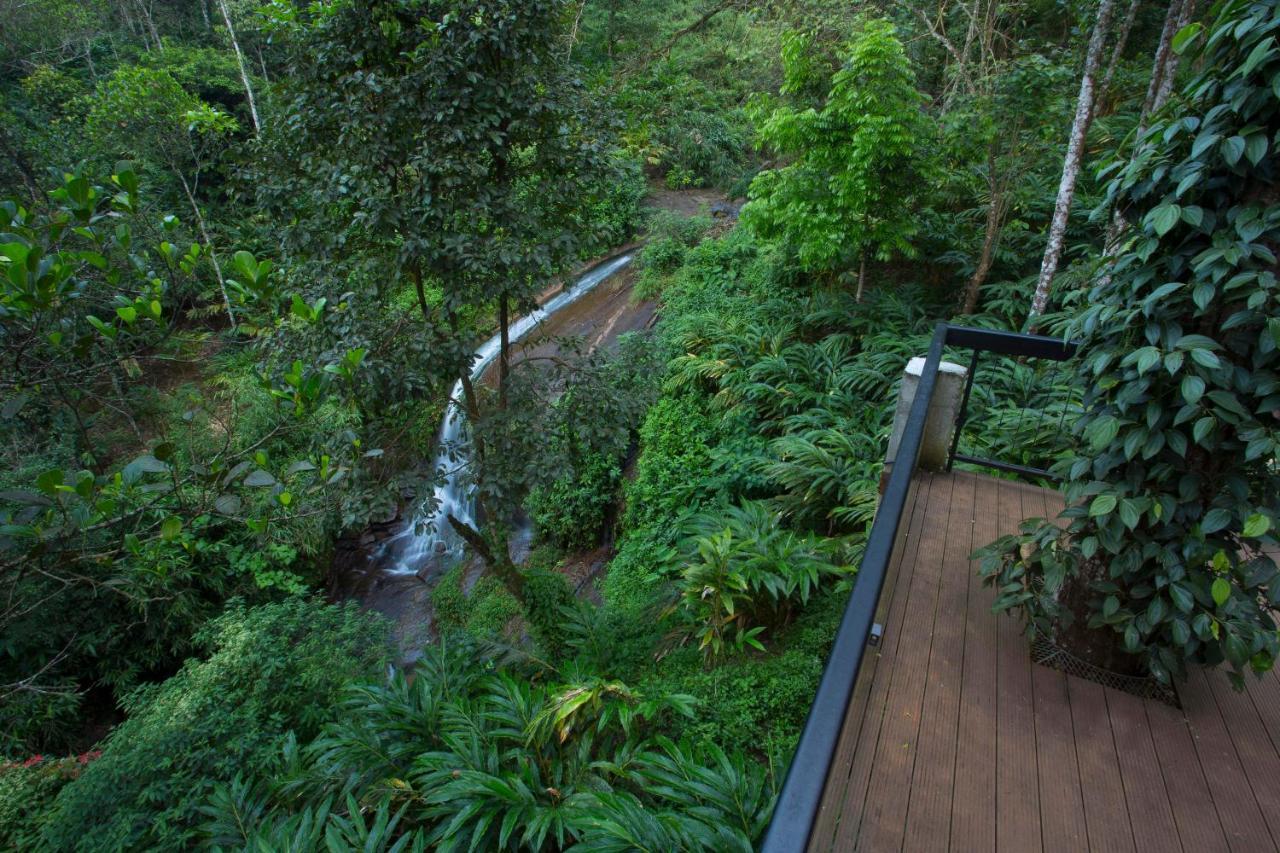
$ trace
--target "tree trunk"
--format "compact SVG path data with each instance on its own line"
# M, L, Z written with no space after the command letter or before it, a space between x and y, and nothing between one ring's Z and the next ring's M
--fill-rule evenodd
M1105 99L1111 85L1120 60L1127 45L1127 41L1133 26L1140 0L1131 0L1110 58L1107 69L1099 86L1095 100L1100 106Z
M1158 91L1152 106L1152 112L1157 111L1162 108L1167 101L1172 91L1180 61L1181 55L1169 49L1168 55ZM1189 24L1195 10L1195 0L1184 0L1173 35Z
M446 518L459 535L476 553L491 571L495 573L511 595L524 607L525 603L524 591L525 587L525 578L511 560L505 541L498 543L500 547L496 549L473 527L461 521L450 513Z
M861 256L855 296L855 302L861 304L864 292L865 278L866 254L865 249Z
M218 258L198 204L186 179L181 173L175 170L190 204L199 230L208 250L231 326L233 331L238 327Z
M1101 0L1086 55L1083 73L1061 179L1042 264L1028 319L1028 326L1033 328L1037 317L1043 314L1047 307L1049 291L1061 257L1069 215L1082 160L1085 138L1093 115L1095 80L1115 0Z
M995 174L996 162L994 144L989 148L988 161L988 175L989 199L983 243L978 263L966 286L965 295L961 313L967 315L976 312L979 301L980 289L989 274L993 261L994 251L998 243L1005 206L1004 192Z
M154 22L149 6L142 0L138 0L138 7L142 18L154 41L155 48L158 50L162 47L162 43Z
M1158 100L1164 79L1170 64L1170 57L1174 55L1172 51L1172 40L1178 29L1178 23L1184 7L1184 0L1172 0L1166 14L1153 62L1152 76L1140 115L1135 140L1135 145L1140 141L1145 132L1147 120L1152 112L1159 108Z
M1150 115L1162 106L1170 93L1179 58L1172 50L1171 46L1174 35L1189 19L1194 9L1194 0L1172 0L1166 14L1160 38L1154 55L1151 79L1134 135L1133 149L1130 160L1136 157L1142 145ZM1127 227L1122 213L1117 209L1112 212L1104 240L1104 256L1113 256ZM1098 282L1105 286L1111 275L1110 263Z
M219 5L237 61L240 75L245 89L250 112L256 135L262 133L254 93L242 50L239 45L227 4L225 0L218 0Z

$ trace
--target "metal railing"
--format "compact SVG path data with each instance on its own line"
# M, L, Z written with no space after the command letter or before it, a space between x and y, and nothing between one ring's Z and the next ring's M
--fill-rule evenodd
M939 370L946 347L971 349L973 353L947 469L957 462L1036 477L1047 475L1043 468L957 452L969 410L981 352L1021 358L1041 358L1062 363L1075 355L1077 345L1053 338L957 326L939 322L931 342L878 511L872 525L854 587L837 632L824 672L795 752L762 847L763 853L790 853L804 850L808 845L858 675L875 622L876 613L911 488Z

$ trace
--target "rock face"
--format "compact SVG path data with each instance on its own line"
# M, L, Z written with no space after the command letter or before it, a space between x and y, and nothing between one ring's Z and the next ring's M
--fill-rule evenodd
M714 218L735 221L738 219L742 204L733 202L716 202L710 205L710 213Z

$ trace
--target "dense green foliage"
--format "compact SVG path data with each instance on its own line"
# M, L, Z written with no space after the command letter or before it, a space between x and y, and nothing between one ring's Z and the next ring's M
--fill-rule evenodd
M56 850L126 848L183 849L195 842L201 809L216 783L228 781L236 774L261 770L276 764L286 733L308 738L336 713L338 695L351 680L376 675L388 652L380 631L351 605L341 608L295 598L283 603L248 609L235 606L205 627L196 639L208 658L192 660L163 684L141 689L127 698L128 717L103 744L103 755L88 765L75 781L61 790L48 813L37 818L42 827L39 847Z
M1097 3L924 3L873 9L834 0L206 0L0 0L0 474L0 847L26 849L261 849L746 850L759 839L821 673L874 512L892 401L905 360L925 352L934 322L960 312L968 324L1016 331L1027 316ZM1275 659L1274 455L1276 28L1275 2L1222 0L1158 52L1165 7L1139 2L1107 35L1061 266L1039 330L1085 343L1077 375L1010 358L983 358L960 445L967 452L1060 471L1067 480L1069 531L1035 525L989 552L1003 599L1063 642L1099 643L1170 678L1194 660L1266 671ZM588 262L627 244L637 263L583 302L599 312L577 338L501 345L491 371L472 381L473 351ZM467 560L431 556L394 579L365 558L429 515L447 470L475 494L475 511L440 523L466 540ZM317 601L321 588L396 614L393 649L370 614ZM466 415L458 442L434 446L451 409Z
M1080 448L1060 465L1068 477L1068 530L1029 524L1027 534L995 543L986 566L1002 586L1001 606L1025 609L1037 631L1062 634L1081 624L1141 659L1163 681L1182 676L1189 662L1229 663L1237 680L1250 668L1261 673L1273 667L1280 645L1272 610L1280 600L1280 578L1270 555L1280 490L1274 467L1280 322L1276 318L1277 175L1270 149L1280 125L1280 55L1274 41L1280 18L1272 4L1235 1L1216 6L1210 23L1180 33L1179 42L1203 68L1187 85L1186 99L1154 120L1127 163L1117 162L1110 195L1134 229L1088 295L1088 305L1070 327L1086 346L1078 381L1089 388L1078 424Z
M368 849L391 849L394 840L411 849L588 849L611 850L658 842L672 849L748 850L768 818L772 796L763 769L720 752L654 735L655 727L664 720L693 714L688 696L652 698L617 681L588 677L536 686L516 671L490 671L467 646L447 641L429 651L412 683L399 675L389 683L353 686L341 707L342 718L304 746L290 743L281 772L263 783L238 782L221 789L211 805L208 832L216 844L303 848L319 845L322 838Z
M895 254L913 254L911 242L916 230L912 207L927 177L920 150L929 142L926 118L919 108L923 96L915 90L911 65L891 23L874 18L861 23L840 69L830 79L830 90L818 110L805 103L804 93L820 83L812 78L811 44L798 35L786 46L783 94L801 100L799 107L757 105L760 140L792 161L782 169L762 172L752 181L749 204L742 210L745 223L765 236L780 236L806 270L827 274L854 266L868 254L887 261Z

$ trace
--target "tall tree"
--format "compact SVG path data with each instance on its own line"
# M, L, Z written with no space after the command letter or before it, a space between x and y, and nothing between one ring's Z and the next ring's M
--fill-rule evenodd
M911 238L918 229L911 209L923 180L922 147L929 130L921 105L923 97L915 88L913 71L892 24L879 18L864 21L848 47L845 63L831 79L829 91L820 109L767 103L757 106L760 141L790 160L785 167L760 173L752 183L742 215L744 223L766 237L781 237L796 254L804 268L820 275L831 275L855 266L859 269L857 292L861 297L868 254L883 260L912 253ZM784 50L785 80L783 94L800 93L811 86L805 43L794 41Z
M442 368L461 380L463 399L454 401L475 425L486 421L489 409L508 405L508 324L514 314L532 308L537 293L578 258L593 241L592 207L606 193L613 170L608 123L593 109L584 88L565 61L563 47L574 7L566 0L378 0L317 9L295 20L291 81L286 88L288 111L270 144L275 152L274 176L264 187L269 202L289 209L298 222L290 237L314 251L328 249L384 259L390 277L411 283L422 318L434 335ZM521 485L485 478L483 471L496 470L501 448L487 446L478 430L472 446L484 531L456 519L454 525L518 590L519 580L505 555L506 517L521 494ZM471 342L457 333L460 310L496 306L502 334L500 385L495 402L471 382Z
M1047 306L1049 291L1062 254L1068 220L1083 156L1085 138L1093 118L1095 102L1095 80L1100 64L1114 6L1114 0L1100 0L1091 37L1087 48L1075 113L1068 140L1062 175L1048 234L1045 251L1030 310L1028 324L1033 326L1036 317L1044 313Z
M179 186L207 249L228 319L233 329L237 321L213 237L199 200L202 178L211 165L217 151L237 128L235 119L187 92L167 71L124 65L99 84L91 98L86 124L90 136L111 156L138 160L165 170Z
M243 54L226 0L217 0L237 62L239 71L245 91L250 114L256 133L261 133L261 124L258 114L256 100L251 80Z

